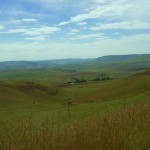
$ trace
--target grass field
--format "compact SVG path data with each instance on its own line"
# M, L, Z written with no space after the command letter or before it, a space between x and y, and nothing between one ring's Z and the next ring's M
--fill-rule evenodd
M35 131L29 133L29 131L25 131L28 136L34 140L40 140L38 139L33 139L37 136L35 132L40 132L39 138L49 138L44 136L42 131L36 130L37 124L42 124L44 118L47 116L55 129L48 131L54 133L56 139L58 135L54 132L61 127L62 137L62 141L65 136L69 136L70 144L64 142L64 149L68 149L75 141L77 137L71 137L72 128L68 130L68 125L75 130L74 134L81 134L83 139L87 137L85 130L90 131L89 135L98 131L88 130L94 125L89 122L92 118L97 118L96 123L100 120L105 123L103 119L99 118L99 116L107 114L107 112L113 109L115 114L111 116L118 122L116 110L120 115L124 115L124 112L129 111L126 106L131 107L131 112L134 106L137 113L142 113L136 108L143 107L142 110L146 107L146 112L149 106L150 92L150 72L148 71L124 77L124 79L121 74L118 78L112 80L70 85L65 83L72 81L71 77L84 78L93 78L101 72L90 71L89 73L85 72L70 72L67 70L36 69L30 70L32 69L26 70L8 71L3 71L0 75L0 134L0 139L6 139L2 143L3 149L24 149L16 142L17 146L13 141L18 139L16 137L23 129L20 123L25 123L27 121L31 121L34 128L35 126ZM121 145L126 149L129 147L131 150L133 145L134 147L135 137L133 137L134 130L131 136L133 140L126 148L122 140L119 146L118 143L110 143L110 145L114 145L114 149L119 149ZM92 149L92 146L87 144L89 140L85 140L85 143L81 143L79 138L79 144L75 145L77 149L87 148ZM115 125L115 121L113 121L114 127L121 131L119 136L115 135L113 138L119 139L120 136L124 139L127 135L122 134L123 123L121 126ZM148 134L144 133L149 130L149 123L143 132L136 135L139 139L138 145L140 141L143 143L141 134ZM129 124L129 131L132 130L131 125L134 124L135 128L137 128L134 121L131 117L126 119L131 119L132 124ZM32 147L28 140L25 146L31 146L26 149L39 149L36 147ZM62 145L55 143L54 149L59 149ZM108 143L112 140L111 137L105 135ZM76 129L75 124L81 125L81 129ZM51 143L43 143L44 149L47 149L45 144L49 145ZM102 149L105 148L106 143L101 143ZM21 134L21 139L23 142L25 137ZM46 126L43 126L43 130L47 130ZM147 150L148 143L144 144ZM89 126L85 126L85 125L87 121ZM67 130L67 135L63 132ZM32 141L37 145L36 141ZM108 117L109 122L111 117ZM106 149L111 149L110 146ZM97 126L97 123L93 126ZM45 136L51 136L50 134ZM54 141L49 142L56 142L53 138ZM94 143L95 141L90 141ZM134 105L138 104L138 106Z
M36 114L34 115L39 116L46 113L50 114L54 113L58 115L61 110L65 112L67 107L67 100L71 101L71 108L72 112L76 113L75 115L82 113L83 116L88 116L89 112L93 114L103 110L103 106L113 102L116 106L118 101L118 103L130 102L131 99L136 99L138 100L144 97L149 97L150 86L150 76L146 74L135 75L124 79L120 79L109 81L104 81L95 83L64 86L59 87L58 85L47 82L35 81L1 81L0 86L0 111L1 111L0 115L1 121L18 116L30 113ZM77 109L79 111L73 111ZM91 108L95 106L95 108Z
M31 150L35 149L36 150L50 150L50 149L54 150L58 150L62 149L65 150L71 149L76 150L85 150L83 149L91 150L95 149L96 150L113 150L111 149L118 150L120 149L125 150L134 150L141 149L148 150L150 146L150 120L149 115L150 111L149 107L149 102L144 102L142 103L138 103L131 106L125 105L117 109L113 109L108 112L104 114L98 115L91 118L86 121L82 122L81 121L71 125L67 126L60 122L56 129L54 125L54 121L53 121L47 117L41 121L37 124L33 123L34 118L30 117L18 120L15 124L12 124L10 129L8 124L6 121L4 128L5 135L0 145L0 148L5 150L10 149L17 149L21 150L26 149Z

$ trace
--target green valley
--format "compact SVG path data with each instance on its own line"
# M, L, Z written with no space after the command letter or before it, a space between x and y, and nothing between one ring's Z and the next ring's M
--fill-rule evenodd
M100 62L100 58L94 60L90 60L90 62L80 62L64 64L53 67L39 68L28 69L30 68L11 70L13 69L3 70L3 68L0 72L0 131L1 135L0 138L7 140L9 140L4 138L6 133L4 129L7 127L10 132L7 134L12 134L13 138L17 140L15 137L16 132L15 126L21 130L23 130L19 123L26 121L22 118L32 118L32 125L40 124L46 116L49 118L51 123L55 126L53 130L58 128L63 131L68 125L73 127L76 123L81 124L96 117L98 117L107 114L110 110L114 111L115 110L122 111L128 107L133 107L137 105L149 105L150 95L150 81L149 60L147 54L145 60L142 55L140 58L133 58L129 56L118 58L121 56L106 57L106 63L105 60L105 56ZM96 77L101 75L112 78L111 80L92 80ZM86 79L86 82L77 82L73 84L74 79ZM36 130L36 128L32 130ZM12 146L16 146L12 144Z

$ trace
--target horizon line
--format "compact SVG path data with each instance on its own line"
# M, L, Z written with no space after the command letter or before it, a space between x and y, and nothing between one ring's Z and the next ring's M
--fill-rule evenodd
M63 60L72 59L73 60L78 59L83 60L90 59L94 59L110 56L122 56L137 55L150 55L150 53L144 53L142 54L118 54L106 55L95 57L88 58L90 57L84 58L80 58L76 57L78 58L74 58L72 57L73 58L69 57L65 58L60 58L48 59L44 59L30 60L12 60L0 61L0 63L5 62L22 62L20 61L25 62L31 62L44 61L48 61L59 60Z

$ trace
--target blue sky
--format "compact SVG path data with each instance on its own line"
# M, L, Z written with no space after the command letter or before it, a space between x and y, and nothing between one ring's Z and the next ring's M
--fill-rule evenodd
M150 0L54 0L0 0L0 61L17 60L41 60L48 59L71 58L93 58L108 55L133 54L137 54L150 53Z

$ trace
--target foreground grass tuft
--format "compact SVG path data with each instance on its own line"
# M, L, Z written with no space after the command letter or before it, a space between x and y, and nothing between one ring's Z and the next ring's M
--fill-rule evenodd
M32 122L32 118L28 118L27 120L21 121L18 122L19 126L17 134L8 130L7 129L7 123L6 125L5 136L1 142L0 149L7 150L146 150L150 149L150 103L146 102L148 103L133 105L135 106L125 106L120 109L112 110L106 114L93 118L92 118L87 121L74 124L69 127L66 126L62 127L62 125L56 128L53 124L48 118L45 118L42 123L37 125Z

